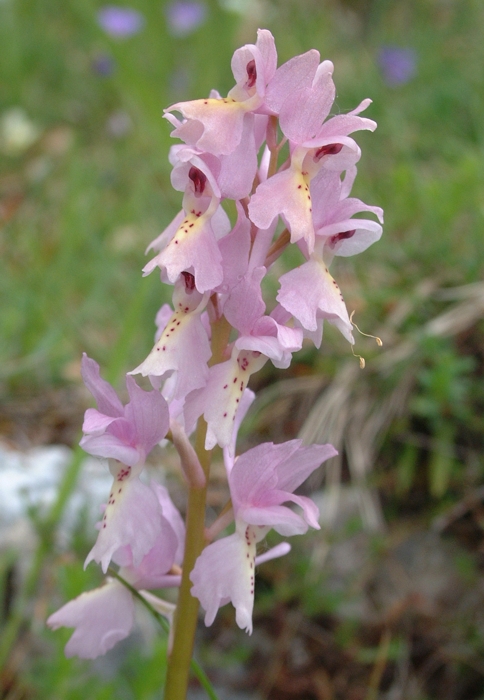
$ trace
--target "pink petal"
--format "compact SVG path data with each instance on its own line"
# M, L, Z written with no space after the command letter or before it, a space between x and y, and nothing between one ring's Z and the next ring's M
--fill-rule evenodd
M277 296L279 303L297 319L303 327L310 331L316 331L318 327L318 319L323 318L335 325L349 342L353 344L352 326L339 288L322 261L311 260L281 276L280 280L281 286Z
M120 569L120 575L127 580L138 589L146 588L151 589L160 588L165 580L165 576L170 570L174 563L178 545L176 533L169 522L164 516L160 518L161 529L155 544L143 558L139 566L131 566Z
M229 475L235 461L235 453L237 437L240 426L255 398L255 393L249 389L246 388L241 399L234 423L231 439L229 444L223 448L224 462L227 471L227 475Z
M237 221L232 231L222 238L219 242L219 249L222 255L223 281L216 291L222 294L227 294L236 286L247 271L249 260L249 254L251 245L250 230L250 221L246 216L242 206L237 202L237 212L238 216Z
M265 29L258 29L256 45L260 52L262 58L264 78L266 84L270 82L274 76L277 68L277 53L274 38L270 31Z
M269 491L276 488L278 484L277 465L281 462L285 463L297 454L301 444L301 440L294 440L275 445L271 443L262 443L239 456L230 474L229 484L235 511L244 506L258 505L263 499L265 494Z
M308 528L306 521L300 516L287 507L280 505L271 505L273 506L255 507L244 507L239 510L238 515L244 522L261 527L269 527L274 529L280 534L284 536L290 536L303 534L307 532Z
M224 314L229 323L243 334L249 334L257 320L261 317L265 310L265 304L262 297L261 286L261 282L266 273L266 267L259 267L245 275L235 287L231 291L229 298L225 304L224 309Z
M265 106L272 114L279 114L283 104L296 91L311 86L319 64L320 58L319 52L313 49L304 54L295 57L291 59L278 68L274 76L268 86L265 97Z
M128 375L126 380L130 401L126 406L125 411L126 418L135 426L137 437L137 444L141 446L147 455L152 448L164 438L169 428L169 413L167 403L158 391L145 391L140 388L132 377Z
M254 128L254 115L248 114L244 120L240 144L228 155L220 157L220 161L221 169L218 177L218 181L223 197L235 200L239 200L246 197L250 194L258 167Z
M144 376L155 376L164 377L168 372L175 371L176 375L175 384L173 390L173 398L180 399L186 397L188 393L205 385L208 375L207 363L211 356L210 342L198 312L187 312L182 308L175 311L149 355L138 367L133 370L132 374L140 373Z
M163 516L168 520L176 535L177 539L177 548L174 561L178 564L182 563L185 545L185 525L180 513L174 504L170 497L167 489L159 483L152 481L150 485L157 497L162 509Z
M212 624L219 608L230 601L236 609L236 622L240 628L252 634L252 616L254 596L254 589L256 538L251 531L246 538L243 533L236 532L232 535L223 538L207 546L199 557L189 577L194 584L191 590L193 596L198 598L206 612L204 623L208 626Z
M106 415L101 413L95 409L91 408L86 410L82 429L84 433L95 434L102 434L117 418Z
M317 75L311 86L306 86L295 92L283 104L280 114L280 127L285 136L293 142L302 143L316 135L322 123L329 113L335 97L335 87L332 79L333 65L330 61L326 61L318 67Z
M210 450L217 444L221 447L226 447L231 441L235 422L242 396L251 374L259 370L268 359L257 352L245 351L239 351L235 348L231 359L210 368L207 385L203 389L193 392L187 398L185 409L185 414L187 426L192 426L197 418L203 414L208 425L205 449Z
M147 253L151 250L161 251L166 247L173 237L185 218L185 212L181 210L159 236L151 242L145 252Z
M75 627L75 630L65 648L66 657L78 656L85 659L92 659L104 654L109 650L119 641L125 638L130 634L134 621L134 602L131 594L119 581L110 581L102 587L82 594L65 605L47 619L47 624L50 628L55 630L61 627Z
M111 385L100 377L100 369L98 364L84 353L82 358L81 371L84 383L96 400L100 413L110 416L116 417L124 415L124 408L115 391Z
M278 173L259 185L249 204L249 215L254 224L262 229L268 229L273 221L278 215L282 216L291 233L291 241L295 242L302 238L307 241L309 250L312 251L314 239L314 229L312 219L312 204L308 183L300 170L292 168Z
M188 120L197 122L203 127L203 131L194 144L201 150L217 155L227 155L233 152L240 142L242 137L244 117L249 106L230 98L216 99L210 98L177 103L168 108L165 112L178 111ZM177 128L171 135L182 137L184 133L184 128Z
M106 509L104 513L101 527L95 544L86 558L85 568L92 559L101 565L105 574L114 554L119 548L129 545L131 549L134 567L139 566L144 556L152 549L161 531L161 508L157 498L153 491L136 477L130 478L129 473L126 469L121 468L113 484Z
M329 459L338 454L337 450L330 444L313 444L309 446L303 446L300 440L289 441L299 443L299 447L296 453L287 452L289 453L277 463L278 484L278 488L286 492L293 492L307 479L310 474L324 462Z
M132 435L132 440L134 443L134 431L131 429L128 434L123 428L121 431L121 437L116 434L109 432L96 436L86 435L81 439L79 443L83 450L89 454L107 459L111 458L133 467L138 464L140 460L144 461L146 454L135 446L127 444L129 435ZM130 429L131 425L123 419L122 424L126 429ZM119 418L116 424L119 427L121 421Z

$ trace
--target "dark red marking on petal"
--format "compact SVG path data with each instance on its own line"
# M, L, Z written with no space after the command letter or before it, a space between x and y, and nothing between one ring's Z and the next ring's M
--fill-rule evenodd
M184 278L186 291L189 293L195 289L195 279L194 275L186 271L184 271L181 273Z
M352 237L356 232L356 228L355 230L345 231L347 232L341 232L330 237L329 242L330 248L334 248L339 241L348 239Z
M195 194L202 195L205 189L207 178L205 174L200 170L194 166L192 166L189 171L188 177L194 183Z
M256 84L257 76L256 63L254 59L249 61L246 67L247 74L248 78L246 85L246 87L250 89Z
M329 155L335 155L339 153L343 148L343 144L333 143L335 144L330 144L323 146L316 151L314 157L314 161L318 161L323 157Z

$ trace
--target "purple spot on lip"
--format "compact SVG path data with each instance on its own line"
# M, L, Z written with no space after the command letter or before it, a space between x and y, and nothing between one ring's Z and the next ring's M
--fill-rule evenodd
M98 13L98 24L106 33L113 37L120 38L125 38L139 33L143 28L145 24L145 18L141 13L133 9L114 5L109 5L100 9Z

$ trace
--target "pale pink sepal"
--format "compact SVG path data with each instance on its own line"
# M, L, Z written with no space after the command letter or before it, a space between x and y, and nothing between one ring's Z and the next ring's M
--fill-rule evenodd
M129 471L125 477L126 470L120 465L117 477L115 477L96 542L86 558L85 567L93 560L101 564L104 574L116 550L127 545L131 548L133 565L139 566L144 556L151 550L162 529L162 513L160 504L154 492L136 477L131 477Z
M317 331L321 318L335 325L349 342L353 345L352 327L347 310L338 285L332 277L323 261L311 260L281 276L280 280L281 286L277 296L279 303L297 319L305 329L311 332Z
M129 635L134 624L134 603L131 593L119 582L115 580L109 580L104 586L82 594L65 605L47 619L47 624L51 629L55 630L61 627L72 627L76 628L65 648L66 657L78 656L84 659L93 659L108 652L115 644Z
M250 534L247 541L238 531L231 535L223 538L207 546L199 557L190 576L193 586L191 590L192 595L198 598L206 612L204 623L208 626L212 624L219 608L231 601L236 610L236 621L238 626L250 634L252 630L252 615L254 599L255 554L255 539Z

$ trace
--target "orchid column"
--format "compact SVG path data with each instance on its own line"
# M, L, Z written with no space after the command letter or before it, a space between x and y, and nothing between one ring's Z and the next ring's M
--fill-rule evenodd
M208 98L172 105L165 114L182 143L171 147L172 186L183 194L181 211L150 247L157 253L144 269L146 275L158 268L164 283L173 285L173 304L159 309L155 345L146 359L129 374L149 377L153 390L142 392L131 375L126 378L131 402L124 408L111 387L102 380L94 360L83 359L84 377L100 408L87 411L82 446L91 453L110 459L114 483L95 545L86 562L94 559L106 569L111 561L120 566L121 578L172 622L165 700L185 698L199 603L205 611L205 624L211 625L219 607L231 601L238 626L251 633L256 565L289 551L285 542L258 558L257 545L272 528L285 537L319 528L317 508L311 499L293 494L306 478L336 451L331 445L303 446L299 440L262 444L237 457L236 433L253 399L248 380L269 361L279 368L287 368L305 338L321 346L324 319L336 326L352 346L352 326L340 288L328 270L333 258L361 252L381 237L382 210L349 197L361 151L350 134L360 129L374 130L376 123L359 115L371 102L365 99L352 113L328 118L334 100L333 65L312 49L277 68L276 48L270 31L259 30L256 44L237 49L231 64L236 83L225 99L213 90ZM96 622L96 639L91 638L86 621L104 598L107 586L117 593L111 600L131 599L115 580L72 601L48 618L51 627L70 626L77 628L65 652L91 658L108 649L131 630L132 618L114 602ZM164 437L177 449L188 490L186 530L164 487L144 484L139 478L147 453ZM205 529L205 507L212 449L223 449L230 498L214 524ZM290 244L299 247L301 264L282 275L276 299L264 299L262 283L272 266ZM180 591L176 609L147 590L179 585ZM381 222L352 216L369 211ZM225 209L227 200L235 201L235 207ZM229 526L232 534L218 537Z

